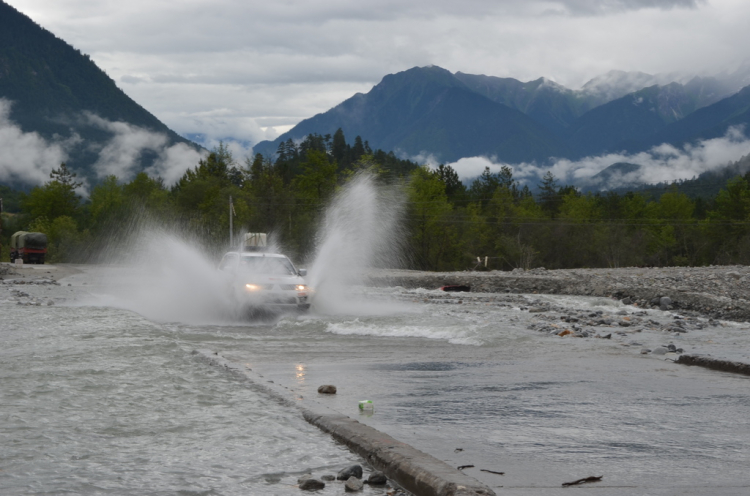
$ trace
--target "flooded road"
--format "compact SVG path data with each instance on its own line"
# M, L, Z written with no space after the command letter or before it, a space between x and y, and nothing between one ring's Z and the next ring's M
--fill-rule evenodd
M0 284L0 405L0 495L114 494L119 495L198 495L299 494L296 478L308 472L334 474L359 459L287 408L191 355L197 336L174 325L151 321L131 311L82 303L98 293L87 273L60 286ZM338 494L343 488L330 485L320 494ZM18 305L41 297L46 304L39 306ZM369 490L367 494L386 494L383 490Z
M221 296L191 284L175 284L166 296L156 279L143 290L149 276L125 268L88 266L61 281L61 286L2 284L0 298L2 317L2 399L0 487L2 494L299 494L295 479L306 471L330 473L358 459L297 415L231 376L192 357L192 349L213 349L271 380L389 434L455 466L474 465L462 471L486 483L499 494L645 494L747 494L750 484L747 466L750 461L749 378L674 364L669 356L640 355L641 348L676 343L687 352L743 359L750 348L747 325L717 322L698 331L672 335L645 329L636 334L614 326L611 339L561 337L529 329L541 316L527 310L547 301L572 309L612 315L634 311L605 298L465 294L451 295L423 290L354 288L347 298L319 313L286 316L277 321L246 322L215 312ZM561 488L562 483L590 476L604 476L602 482L578 488ZM666 322L675 318L670 312L650 310L647 318ZM359 413L357 402L368 398L375 404L373 413ZM336 396L317 395L318 385L336 384ZM36 299L42 306L18 305ZM193 289L197 299L180 296Z

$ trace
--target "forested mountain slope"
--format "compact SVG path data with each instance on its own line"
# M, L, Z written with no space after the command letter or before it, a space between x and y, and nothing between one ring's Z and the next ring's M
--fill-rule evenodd
M183 142L193 144L176 134L117 87L114 81L87 56L35 23L31 19L0 0L0 98L12 102L10 118L26 132L36 132L47 139L68 138L76 134L82 138L78 146L70 149L69 165L86 175L91 173L90 168L98 156L92 149L110 139L112 133L100 125L93 124L85 116L87 112L110 121L120 121L152 131L165 134L171 143ZM144 166L148 165L149 157L143 157Z
M687 143L724 136L732 126L747 133L750 122L750 85L735 94L706 107L701 108L683 118L671 124L658 132L638 140L626 141L620 144L620 148L632 152L641 151L663 143L667 143L679 146Z

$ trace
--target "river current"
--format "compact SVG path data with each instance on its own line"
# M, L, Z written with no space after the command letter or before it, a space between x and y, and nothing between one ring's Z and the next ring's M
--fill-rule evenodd
M356 288L347 300L307 316L288 315L277 320L251 322L214 315L215 293L180 281L167 290L158 281L164 274L137 274L128 268L86 266L77 274L61 279L61 286L2 284L0 296L0 495L86 494L175 495L300 494L295 485L300 474L330 474L360 459L248 383L200 361L191 351L211 348L271 380L370 425L439 458L488 484L499 494L708 494L737 495L749 492L750 378L678 365L668 357L639 354L640 348L675 342L687 351L747 360L750 343L746 324L721 323L679 336L648 332L605 339L562 338L528 329L536 317L527 308L545 299L570 308L613 313L625 309L619 302L602 298L465 294L447 299L430 290ZM589 476L603 476L602 482L578 488L562 488L561 483ZM335 384L339 392L334 396L316 395L320 384ZM360 413L356 405L365 398L374 401L374 412ZM18 292L55 305L27 306ZM648 318L667 321L674 315L653 309ZM343 494L341 485L329 484L323 494ZM386 494L367 487L368 494Z

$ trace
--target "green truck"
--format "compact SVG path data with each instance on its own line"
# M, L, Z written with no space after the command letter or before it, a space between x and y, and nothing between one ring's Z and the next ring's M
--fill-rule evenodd
M13 234L10 239L10 258L11 264L18 259L23 260L23 263L36 264L44 264L45 256L47 252L47 237L44 233L19 231Z

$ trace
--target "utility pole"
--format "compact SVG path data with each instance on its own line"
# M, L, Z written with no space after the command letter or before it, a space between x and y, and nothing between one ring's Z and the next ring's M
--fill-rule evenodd
M232 197L230 194L229 199L229 226L230 234L229 232L230 242L230 249L233 249L233 215L234 211Z

